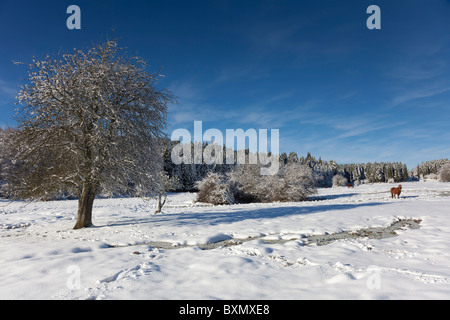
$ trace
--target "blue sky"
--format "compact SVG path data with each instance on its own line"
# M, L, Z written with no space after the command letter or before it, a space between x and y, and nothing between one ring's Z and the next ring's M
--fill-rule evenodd
M16 66L12 61L31 62L32 57L40 58L78 48L88 48L92 43L116 36L130 54L136 54L149 61L151 72L161 68L165 77L158 85L172 91L178 98L179 103L170 106L168 133L177 128L185 128L193 132L194 120L203 121L203 129L216 128L225 133L225 129L280 129L280 152L296 151L300 156L309 152L318 157L343 163L386 161L401 161L411 168L423 161L450 157L450 0L368 1L364 0L336 1L314 0L295 1L243 0L238 1L212 0L102 1L96 0L42 1L0 0L0 126L14 126L14 97L27 75L27 66ZM367 7L374 4L381 8L381 30L370 30L366 27ZM81 8L81 30L68 30L66 9L73 3Z

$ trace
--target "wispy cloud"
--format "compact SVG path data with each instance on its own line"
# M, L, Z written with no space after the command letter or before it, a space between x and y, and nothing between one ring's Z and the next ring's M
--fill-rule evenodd
M374 116L374 115L363 114L350 116L346 115L342 116L334 114L315 112L303 113L299 118L299 123L306 125L312 125L318 129L333 135L333 139L341 139L360 136L377 131L397 127L403 123L399 121L393 121L388 117L381 115Z
M256 80L269 77L268 72L257 67L251 64L246 64L248 65L236 66L221 67L216 70L217 75L216 79L211 83L214 85L221 85L221 84L233 81L245 79L246 81L251 80Z
M401 89L399 93L393 97L392 104L395 106L409 102L417 99L426 98L431 98L439 95L446 92L450 91L450 82L443 82L439 81L434 83L426 83L428 84L423 83L411 86L407 89Z
M0 95L10 98L14 98L18 91L18 86L11 83L10 83L1 79L0 80Z
M420 46L414 45L414 50L407 51L403 56L401 60L392 61L388 71L383 74L385 80L387 79L386 85L391 86L388 90L392 92L392 98L391 103L393 107L412 102L418 99L429 98L433 98L443 93L450 91L450 82L447 75L450 71L450 64L446 58L448 55L448 45L445 45L445 39L443 42L438 44L423 44Z

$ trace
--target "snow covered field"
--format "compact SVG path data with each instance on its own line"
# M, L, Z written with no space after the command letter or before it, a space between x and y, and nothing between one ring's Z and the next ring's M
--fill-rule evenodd
M29 203L0 201L0 299L450 299L450 183L428 182L404 182L401 200L391 199L389 189L395 185L385 184L362 185L353 189L342 188L320 189L315 201L295 203L252 204L211 207L205 204L192 204L195 194L170 194L162 214L154 215L156 200L145 201L133 198L115 199L98 199L94 202L93 221L96 227L72 231L76 216L77 201L62 201ZM306 237L313 234L333 233L370 227L385 227L400 218L421 219L420 228L397 231L398 236L382 239L361 238L340 240L324 246L305 245ZM203 250L198 245L229 239L246 239L240 244ZM170 248L157 248L154 242L161 242ZM263 241L278 239L291 240L278 243Z

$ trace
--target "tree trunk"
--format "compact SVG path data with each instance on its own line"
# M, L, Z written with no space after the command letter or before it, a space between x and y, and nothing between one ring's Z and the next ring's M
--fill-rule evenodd
M165 195L163 203L162 201L161 203L162 195L160 192L158 195L158 207L156 211L155 210L154 214L161 213L161 210L165 203L166 202L167 194Z
M86 227L92 227L92 214L93 204L95 197L96 193L93 187L84 187L81 193L82 194L78 194L78 208L77 221L73 229L78 229Z

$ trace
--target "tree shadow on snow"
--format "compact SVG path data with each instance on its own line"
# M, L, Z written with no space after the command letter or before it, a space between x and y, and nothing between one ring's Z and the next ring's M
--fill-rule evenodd
M417 198L420 196L400 196L400 199L404 198L405 199Z
M197 212L189 212L169 214L155 215L149 213L149 217L142 217L141 219L131 218L128 220L116 221L106 226L132 225L138 223L155 223L159 225L166 223L172 224L195 225L214 225L232 223L238 222L246 220L273 219L298 215L306 215L331 211L350 210L359 208L379 206L389 203L376 202L376 203L340 204L333 204L296 206L261 207L253 206L255 204L231 206L219 206L204 208ZM261 204L261 206L265 206L267 204Z
M332 200L342 198L355 196L360 194L356 193L347 193L345 194L328 195L322 196L316 196L310 197L309 201L310 200L320 200L318 201L327 200Z

